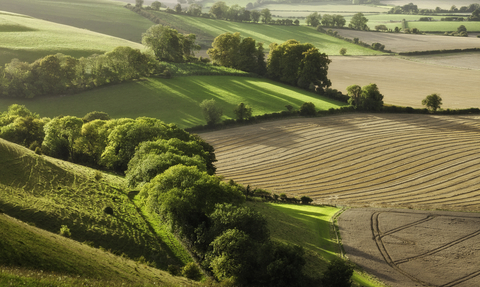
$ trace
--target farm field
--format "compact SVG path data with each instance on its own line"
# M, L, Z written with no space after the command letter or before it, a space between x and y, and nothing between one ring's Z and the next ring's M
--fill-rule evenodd
M155 78L95 89L74 95L59 97L31 99L0 98L0 111L6 111L10 105L15 103L24 105L31 111L47 117L53 117L66 114L81 117L92 111L102 111L107 113L113 118L129 117L134 118L145 116L157 118L167 123L174 123L183 128L198 125L202 125L206 123L199 105L205 99L215 99L217 103L224 111L224 119L234 118L233 109L242 102L253 107L253 115L258 115L286 110L285 105L291 105L297 109L305 102L313 102L318 110L326 110L342 106L347 104L326 98L322 98L316 94L297 88L269 80L257 78L228 76L190 76L186 77L176 77L172 79L159 79Z
M394 287L435 286L456 286L463 287L480 285L480 273L478 263L480 256L479 235L480 213L468 213L433 211L356 208L345 211L338 220L344 248L349 259L384 281L388 285Z
M469 69L476 70L480 70L480 52L464 52L462 53L454 53L438 54L428 55L410 56L405 59L421 62L451 67L456 67Z
M201 134L202 138L214 146L217 157L217 173L235 181L255 187L263 188L278 194L283 193L297 197L308 195L318 203L353 206L373 206L460 210L480 210L480 171L478 167L480 160L480 116L445 116L406 114L370 114L356 113L318 118L302 118L272 122Z
M2 13L0 20L0 36L2 40L0 43L0 66L10 62L14 58L28 62L32 62L44 56L59 53L70 55L77 58L89 56L96 53L103 53L110 51L119 46L128 46L139 49L144 49L143 45L133 42L111 36L69 26L54 23L29 17L30 16L8 13Z
M413 3L418 6L419 9L434 9L437 7L444 9L448 9L454 4L458 9L462 6L468 6L474 3L479 3L480 5L480 0L456 0L453 2L450 0L417 0ZM385 5L402 6L413 2L410 0L381 0L381 4Z
M377 42L385 45L385 49L396 53L422 51L437 50L469 49L470 48L480 48L480 42L478 38L468 37L458 37L435 35L421 35L397 33L371 32L345 29L332 29L344 37L352 39L357 38L364 42L369 44Z
M13 1L0 1L0 11L5 11L28 15L32 17L75 27L113 36L140 43L141 41L141 34L154 24L143 17L124 8L125 3L109 0L80 0L58 1L17 0Z
M444 32L457 31L457 29L460 25L464 25L469 33L472 32L476 32L480 31L480 22L464 22L442 21L434 21L430 22L416 21L409 21L406 26L411 29L416 28L423 32L427 31L438 32ZM470 34L469 37L473 37ZM480 39L476 39L477 41Z
M234 33L239 31L242 37L253 37L256 41L264 43L264 48L268 51L269 44L273 42L280 44L290 39L294 39L302 43L309 42L319 49L319 51L328 55L338 55L341 48L345 47L350 55L382 55L384 53L366 48L317 32L314 28L305 26L290 26L268 25L248 23L242 23L220 20L207 19L199 17L194 17L157 12L156 14L162 19L162 24L169 25L175 28L180 32L185 33L195 33L199 42L206 48L210 48L215 37L226 32Z

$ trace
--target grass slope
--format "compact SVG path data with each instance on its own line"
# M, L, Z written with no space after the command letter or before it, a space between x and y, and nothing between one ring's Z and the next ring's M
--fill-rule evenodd
M191 260L185 252L169 248L175 244L164 240L164 236L157 234L151 225L141 214L131 200L122 178L102 173L101 180L95 180L95 170L59 160L37 155L27 149L0 139L0 207L6 214L51 232L58 233L62 225L67 225L71 232L71 238L80 242L89 242L90 245L110 250L113 254L122 255L135 259L143 256L146 260L154 263L160 268L164 269L170 264L176 264L181 265ZM113 215L106 214L103 209L108 206L114 209Z
M298 109L304 102L313 102L318 109L325 110L336 108L346 104L328 99L294 87L263 79L247 77L223 76L189 76L170 79L161 79L151 78L144 81L139 81L101 88L70 96L50 98L40 98L32 100L8 99L0 99L0 110L7 110L8 106L15 103L24 105L30 110L46 117L52 117L64 114L82 117L89 112L97 110L107 112L112 118L126 117L135 118L141 116L146 116L158 118L165 122L174 123L183 128L206 123L199 105L203 100L214 98L219 106L224 109L224 118L234 118L233 109L241 102L250 105L253 109L253 114L257 115L285 110L285 105L291 105Z
M28 15L37 18L57 23L68 25L101 33L137 42L141 42L141 34L147 30L153 24L148 20L124 8L125 3L109 0L71 0L65 1L47 0L43 1L33 0L17 0L13 1L0 1L0 11L6 11Z
M77 57L85 57L95 53L102 53L110 51L119 46L129 46L134 48L143 49L143 45L122 39L82 29L50 22L29 17L24 15L8 13L1 13L0 22L0 36L2 40L0 43L0 65L10 62L14 58L20 59L21 61L32 62L47 55L61 53Z
M291 26L269 25L246 23L242 23L220 20L207 19L199 17L194 17L170 14L162 12L155 12L162 19L162 24L171 26L183 33L193 33L197 35L197 41L205 47L210 47L215 37L226 32L240 32L242 37L251 37L257 41L264 43L264 48L268 49L268 45L273 42L280 44L290 39L294 39L302 43L308 42L314 45L323 53L330 55L338 55L341 48L346 48L349 55L379 55L384 53L359 46L318 32L314 28L305 26Z
M174 277L166 272L109 253L29 225L4 214L0 214L0 286L86 286L93 286L146 285L194 285L196 284L182 277Z
M329 261L337 256L338 246L334 240L332 240L331 225L330 221L333 215L340 210L339 208L326 206L296 205L292 204L269 204L254 202L247 202L248 206L263 214L267 219L269 228L273 239L298 245L304 247L306 261L305 272L319 276L324 272ZM355 271L353 278L356 286L384 286L383 284L370 279L369 280L368 275Z

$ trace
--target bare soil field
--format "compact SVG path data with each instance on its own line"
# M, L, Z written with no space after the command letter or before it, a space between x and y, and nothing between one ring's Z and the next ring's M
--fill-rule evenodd
M480 213L463 213L455 212L378 209L355 208L345 211L339 218L338 222L343 245L348 258L392 287L429 286L456 286L460 287L475 286L480 286L480 267L478 263L480 259Z
M302 118L270 122L201 134L202 138L216 148L218 174L243 184L266 189L277 194L284 193L290 196L309 196L318 203L367 207L400 207L459 210L480 210L480 130L480 115L462 116L445 116L402 114L370 114L357 113L317 118Z
M442 108L449 109L480 107L480 98L478 92L480 88L480 70L472 70L457 67L464 67L480 62L480 53L462 55L446 61L455 65L456 67L443 66L439 59L448 59L449 55L441 54L429 61L436 63L425 62L421 59L428 59L428 57L417 57L415 61L411 61L397 57L389 56L331 56L332 62L329 66L328 76L332 83L332 87L346 93L346 88L351 85L356 84L363 86L374 82L384 96L384 103L389 104L422 108L421 102L428 94L437 93L444 99Z
M385 46L385 50L390 50L397 53L421 51L438 50L469 49L472 48L480 48L480 39L471 37L456 37L437 35L421 35L397 33L371 32L346 29L332 29L342 36L351 39L357 38L366 43L370 44L378 42Z
M429 55L411 56L404 58L411 60L430 64L441 65L451 67L465 68L467 69L480 70L480 52L464 52L462 53L450 53Z

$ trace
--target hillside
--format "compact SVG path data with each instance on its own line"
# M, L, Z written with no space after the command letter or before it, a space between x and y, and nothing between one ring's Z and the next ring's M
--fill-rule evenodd
M44 156L36 155L32 151L0 139L0 207L6 214L53 233L59 233L62 226L66 225L70 229L72 239L81 242L86 242L94 247L107 249L117 255L122 255L131 259L137 259L141 257L160 268L165 269L170 264L182 265L191 260L172 236L167 233L157 233L132 202L132 196L126 188L123 178L99 172L95 170ZM109 207L113 210L113 214L105 213L105 207Z
M143 45L123 39L82 29L37 19L25 15L2 12L0 20L0 35L2 40L0 43L0 65L10 62L14 58L20 59L21 61L32 62L44 56L59 53L73 56L77 58L89 56L96 53L103 53L110 51L119 46L128 46L139 49L143 49Z
M145 32L152 24L150 21L124 8L125 3L109 0L80 0L58 1L17 0L16 0L14 1L1 1L0 6L0 11L5 11L27 15L44 20L88 30L140 43L141 39L141 33Z

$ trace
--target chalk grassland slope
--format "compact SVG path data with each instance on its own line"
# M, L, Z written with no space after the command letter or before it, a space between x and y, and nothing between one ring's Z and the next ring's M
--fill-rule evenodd
M194 285L195 283L180 277L174 277L165 272L101 250L49 232L22 222L5 214L0 214L0 264L0 286L86 286L118 286L122 284L126 286L155 285Z
M346 93L346 87L353 84L357 84L362 86L374 83L378 85L380 91L384 96L384 102L389 104L422 108L421 102L428 94L437 93L443 98L443 109L480 107L480 99L477 94L480 87L480 70L473 70L437 65L442 63L438 61L428 63L422 62L422 56L414 62L395 57L339 57L331 57L332 62L329 66L329 78L332 82L333 87ZM470 53L457 57L458 62L452 63L453 65L467 67L478 61L480 53Z
M338 55L341 48L346 48L349 55L380 55L384 53L366 48L317 32L314 28L305 26L292 26L268 25L249 23L242 23L220 20L207 19L199 17L194 17L170 14L162 12L156 12L156 15L161 19L162 24L171 26L183 33L193 33L197 35L198 41L204 45L204 47L209 48L215 37L226 32L234 33L239 31L242 37L251 37L257 41L264 43L264 47L267 51L270 43L275 42L280 44L290 39L294 39L302 43L308 42L318 48L320 52L330 55Z
M440 50L469 49L472 48L480 48L480 43L479 39L471 37L456 37L436 35L421 35L397 33L369 32L345 29L331 29L336 31L344 37L351 39L358 38L362 41L369 44L377 42L385 45L385 49L390 50L397 53L421 51Z
M203 138L216 148L218 174L250 186L264 188L276 193L284 193L297 196L308 195L318 202L344 205L435 208L465 210L480 210L480 171L478 167L480 160L480 116L398 115L394 114L350 114L338 116L273 122L227 130L202 134Z
M305 102L313 102L318 109L325 110L336 108L346 104L340 102L321 97L313 93L272 81L257 78L226 76L190 76L188 77L176 77L172 79L160 79L152 78L145 80L107 87L63 97L41 98L33 100L7 99L0 99L0 110L7 110L8 106L15 103L25 105L30 110L43 116L52 117L62 114L74 115L80 117L92 111L103 111L115 118L126 117L135 118L141 116L146 116L158 118L165 122L174 123L183 128L206 123L199 105L205 99L215 99L219 107L223 108L224 114L224 119L235 118L233 111L236 106L242 102L252 107L254 115L276 112L286 110L285 105L291 105L297 109Z
M305 270L308 274L320 276L326 269L327 263L331 260L336 257L339 252L337 243L331 238L336 236L332 233L330 221L332 217L340 208L325 206L297 205L291 204L268 204L251 202L247 202L248 206L261 213L267 218L268 225L272 238L279 241L286 242L304 247L306 263ZM353 278L355 282L362 286L384 286L383 284L373 280L367 275L363 273L355 272Z
M479 265L472 262L478 262L480 256L478 252L480 213L468 213L437 211L426 211L398 209L353 208L343 213L338 220L342 238L342 242L348 257L369 272L384 280L391 287L437 286L480 286L480 281Z
M110 51L119 46L128 46L139 49L143 49L143 45L122 39L82 29L50 22L29 17L24 15L7 13L3 12L0 17L0 65L10 62L14 58L20 59L21 61L32 62L47 55L61 53L73 56L77 58L86 57L95 53L103 53Z
M95 170L44 156L40 156L27 149L0 139L0 207L6 214L51 232L58 233L62 225L67 225L71 232L71 238L80 242L86 241L97 247L102 247L118 255L124 254L130 258L138 258L142 256L148 261L153 262L160 268L164 269L170 264L183 264L191 259L180 250L175 249L176 243L171 241L164 235L155 233L150 225L142 216L130 198L123 179L119 177L100 173L95 179L96 174ZM111 207L113 211L113 216L104 212L105 207Z
M77 0L61 1L49 0L45 1L29 0L17 0L13 1L0 1L0 11L5 11L28 15L36 18L89 30L140 43L141 39L141 34L147 30L153 23L146 19L124 8L125 3L109 0Z

